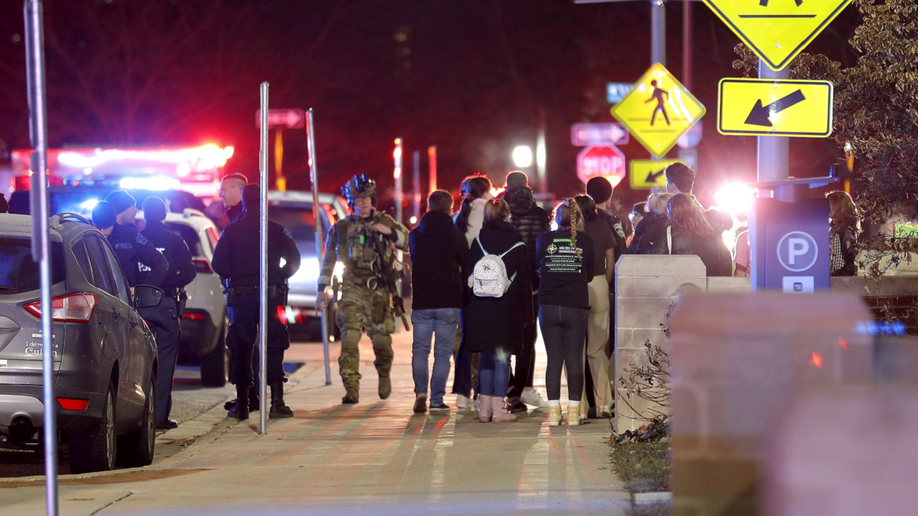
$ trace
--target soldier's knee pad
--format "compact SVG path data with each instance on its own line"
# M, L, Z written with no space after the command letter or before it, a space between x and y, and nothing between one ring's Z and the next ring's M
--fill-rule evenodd
M381 335L375 335L371 336L372 344L374 349L385 350L391 350L392 339L390 335L386 334Z

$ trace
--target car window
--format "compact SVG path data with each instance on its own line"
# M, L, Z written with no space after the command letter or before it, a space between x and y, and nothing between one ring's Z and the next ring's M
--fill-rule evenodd
M103 243L99 239L106 257L107 257L106 263L114 264L110 271L119 297L124 303L131 305L131 297L128 284L123 272L118 264L117 258L114 254L110 246Z
M0 238L0 295L31 291L41 289L41 284L39 264L33 260L31 254L31 241L26 238ZM52 282L57 283L65 279L65 267L62 246L59 242L52 242L51 252L52 274Z
M203 256L202 244L195 229L189 225L177 222L166 222L165 225L168 230L182 237L194 257L199 257Z
M89 255L93 274L92 282L96 287L109 293L113 296L118 297L118 291L116 286L110 268L106 265L109 263L118 264L117 260L110 261L104 250L104 245L101 240L101 236L94 234L88 234L84 236L84 242Z
M81 238L72 245L71 250L75 257L87 281L93 284L93 274L85 244Z
M269 207L269 219L284 226L296 242L301 243L315 242L315 219L311 204L303 204L292 206L275 205Z

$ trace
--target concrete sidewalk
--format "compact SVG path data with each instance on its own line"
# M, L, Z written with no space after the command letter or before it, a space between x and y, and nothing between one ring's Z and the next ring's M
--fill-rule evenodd
M519 423L479 424L476 412L414 414L410 332L394 335L393 394L387 401L377 399L377 379L369 340L361 344L362 375L361 403L347 406L339 404L344 392L337 374L336 346L332 344L332 385L326 387L321 345L294 345L289 358L307 363L292 378L286 397L296 417L269 422L267 435L258 435L257 412L245 422L225 419L221 406L158 437L158 444L182 442L190 445L148 467L88 475L61 475L59 494L61 515L168 514L474 514L482 512L541 514L570 511L576 514L623 515L630 499L609 467L609 422L596 420L579 427L547 427L543 409L521 415ZM4 516L43 514L45 510L43 478L0 482L0 507ZM544 365L539 365L536 377L544 376ZM455 396L447 395L447 404L454 405Z

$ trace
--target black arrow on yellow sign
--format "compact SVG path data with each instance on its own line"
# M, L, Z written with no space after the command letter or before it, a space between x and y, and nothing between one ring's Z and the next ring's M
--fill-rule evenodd
M795 105L805 100L802 90L798 90L766 106L763 105L761 100L757 100L745 122L750 125L769 126L773 125L770 119L770 115L778 113Z
M760 6L767 7L768 5L769 0L760 0ZM795 2L798 7L802 5L803 1L804 0L795 0Z
M665 168L664 168L655 173L649 173L645 181L645 183L650 184L652 184L656 183L658 178L665 172Z

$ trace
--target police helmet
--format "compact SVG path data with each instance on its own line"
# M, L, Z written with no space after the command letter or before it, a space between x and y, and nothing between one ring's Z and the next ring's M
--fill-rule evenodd
M376 189L376 185L375 181L367 177L365 173L353 176L342 188L342 193L346 198L349 205L353 209L355 199L358 197L371 197L371 202L375 205L377 201Z

